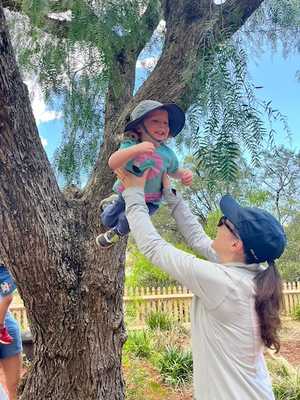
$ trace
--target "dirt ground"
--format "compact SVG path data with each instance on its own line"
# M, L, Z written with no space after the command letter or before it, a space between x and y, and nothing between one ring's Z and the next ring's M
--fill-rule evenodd
M287 359L292 365L296 367L300 367L300 321L296 321L288 319L284 319L283 322L283 327L281 333L281 346L280 355Z
M300 368L300 321L295 321L288 319L283 319L283 327L281 331L281 346L280 355L287 359L293 366ZM155 400L164 398L168 398L168 400L192 400L192 394L190 386L181 390L171 390L168 386L163 384L159 375L153 367L145 362L143 365L143 369L151 376L151 380L155 383L155 382L160 386L158 397L152 394L147 397L147 393L144 392L144 396L140 398L146 400ZM0 369L0 383L5 387L5 381L1 367ZM127 381L128 386L127 390L134 390L134 385ZM25 372L24 368L23 372ZM126 376L126 369L125 374Z

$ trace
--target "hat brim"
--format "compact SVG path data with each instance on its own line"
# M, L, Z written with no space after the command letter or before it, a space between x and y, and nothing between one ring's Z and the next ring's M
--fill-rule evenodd
M170 133L173 137L177 136L183 128L185 124L185 114L181 108L174 103L168 103L158 106L150 110L137 119L130 122L125 126L125 132L128 131L133 130L139 123L143 121L148 114L155 110L162 109L166 110L168 112Z
M220 203L220 208L223 214L231 223L237 227L238 227L239 221L239 213L242 207L234 200L232 196L228 195L225 195L221 198Z

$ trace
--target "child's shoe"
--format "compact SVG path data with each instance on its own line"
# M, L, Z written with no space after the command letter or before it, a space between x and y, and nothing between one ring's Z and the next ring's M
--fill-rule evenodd
M13 339L9 334L6 327L2 327L4 328L0 329L0 343L3 344L8 345L12 343L13 341Z
M115 243L119 241L120 237L114 230L115 229L111 229L106 232L96 237L96 242L98 246L104 248L108 248L115 244Z
M106 207L111 204L116 200L118 199L119 195L117 194L113 194L108 197L103 199L100 203L100 211L103 212Z

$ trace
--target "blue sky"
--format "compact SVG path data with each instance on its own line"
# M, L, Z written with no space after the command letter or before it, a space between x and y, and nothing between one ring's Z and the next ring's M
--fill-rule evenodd
M253 61L249 63L249 70L254 83L259 86L264 86L259 91L259 97L268 101L271 100L274 108L278 109L281 113L287 117L288 123L292 134L290 140L282 128L281 124L277 124L278 135L275 142L282 144L295 150L300 151L300 126L299 122L300 104L300 82L296 77L296 72L300 67L300 55L291 55L285 60L280 51L274 54L267 50L256 63Z
M280 50L273 55L270 50L265 50L261 57L255 61L250 61L249 65L249 69L253 83L258 86L264 86L258 91L259 98L268 101L272 100L272 106L277 109L287 117L288 122L291 132L291 138L288 138L281 124L274 125L278 134L275 139L275 142L300 152L300 130L299 126L300 100L300 83L296 78L296 72L300 67L300 55L291 55L286 59L283 58ZM63 121L60 117L59 110L53 110L45 104L41 105L43 101L40 96L37 102L39 109L35 111L39 132L44 144L45 149L50 160L52 160L53 154L60 142L63 125ZM140 79L146 73L143 69L143 61L146 65L153 64L153 59L147 55L142 55L142 59L138 63L137 73L138 79L137 85L141 82ZM38 108L33 103L33 109Z

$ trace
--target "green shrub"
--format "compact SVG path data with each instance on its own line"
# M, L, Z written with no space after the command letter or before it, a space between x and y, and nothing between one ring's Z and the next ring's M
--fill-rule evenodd
M268 360L268 368L271 374L272 378L272 384L275 397L276 400L300 400L300 371L292 367L286 360L282 358L278 358L277 360Z
M176 347L167 347L160 357L158 361L158 366L160 373L166 382L172 385L178 386L191 381L193 369L192 354L190 350L186 352Z
M173 321L171 317L167 314L163 312L157 311L156 312L152 312L147 316L146 321L146 325L152 330L158 329L163 330L170 330L172 327Z
M293 318L299 321L300 321L300 304L298 304L293 311Z
M158 287L169 286L177 283L169 275L153 265L148 259L139 252L135 246L131 245L130 250L127 256L126 265L127 270L126 273L126 287Z
M153 350L152 349L152 343L151 336L148 332L144 331L130 331L126 342L124 348L125 352L128 352L138 357L143 358L149 358L151 355Z

